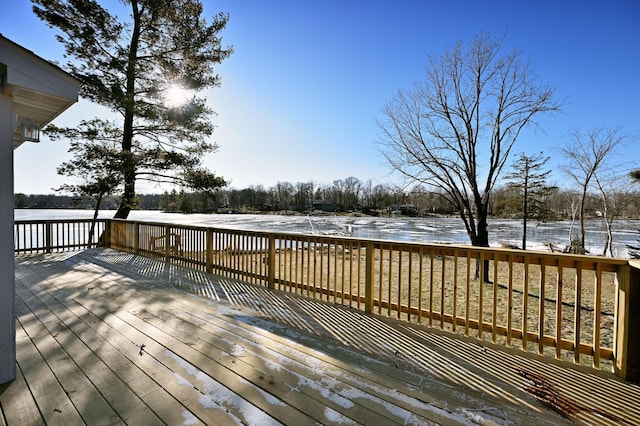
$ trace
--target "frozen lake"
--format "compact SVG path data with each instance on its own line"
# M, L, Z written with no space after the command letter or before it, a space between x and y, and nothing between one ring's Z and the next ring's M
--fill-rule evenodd
M190 215L152 211L132 211L129 218L134 220L209 226L238 229L300 233L347 231L354 237L401 241L440 243L457 243L468 244L469 240L461 220L457 218L364 217L334 216L299 216L232 214L194 214ZM561 248L569 243L570 220L542 223L528 223L528 249L548 250L546 246L549 242ZM520 246L522 238L522 222L518 220L504 219L489 219L489 234L491 245L497 247L506 243ZM626 244L638 244L639 237L640 221L621 220L614 222L614 254L618 257L628 257ZM92 218L92 210L32 210L16 209L15 220ZM591 220L586 222L586 245L591 254L601 255L605 231L601 220ZM115 211L100 211L100 218L112 218ZM577 236L579 223L575 222L572 236Z

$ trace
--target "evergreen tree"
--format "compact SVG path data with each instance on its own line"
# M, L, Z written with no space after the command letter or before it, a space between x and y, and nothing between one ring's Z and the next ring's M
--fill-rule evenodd
M189 214L194 212L192 196L194 196L192 194L181 191L179 195L179 208L180 212L184 213Z
M121 0L130 13L112 13L94 0L33 0L35 14L50 26L62 32L57 38L64 46L69 62L63 65L71 74L82 81L81 96L111 110L117 118L112 120L100 118L82 122L78 129L47 128L47 134L83 142L98 132L110 140L119 140L119 162L121 169L122 200L115 217L125 219L135 204L136 180L170 183L201 190L212 190L224 185L225 181L202 166L202 157L218 148L208 140L214 127L210 120L212 112L198 94L202 89L219 86L220 80L213 67L231 54L231 49L222 47L218 34L228 22L228 15L216 14L209 23L203 17L203 6L200 0Z
M28 202L26 195L22 193L17 193L19 194L15 194L14 203L14 208L20 209L29 207Z
M90 140L81 143L74 140L71 144L69 152L73 154L73 159L60 165L56 171L60 174L79 179L80 183L72 184L63 184L57 191L75 194L80 197L89 197L94 199L94 213L89 235L88 245L92 243L97 218L104 198L119 192L119 185L122 179L120 159L117 144L100 138L95 134Z
M508 187L516 192L516 196L520 202L523 221L522 249L526 251L527 231L527 223L529 219L544 220L548 217L548 210L545 205L544 201L554 188L548 186L546 180L552 170L542 170L549 158L550 157L544 157L542 153L530 156L521 153L517 160L512 164L513 172L507 175Z

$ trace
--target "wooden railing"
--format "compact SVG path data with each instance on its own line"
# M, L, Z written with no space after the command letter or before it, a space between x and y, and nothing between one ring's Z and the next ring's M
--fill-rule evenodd
M159 223L109 220L104 229L104 245L114 249L162 259L168 262L251 282L277 289L415 323L419 323L501 344L594 366L612 366L622 376L637 374L637 361L629 360L638 348L637 335L630 328L638 319L633 306L640 290L638 275L627 260L623 259L465 246L437 245L324 236L235 230ZM26 225L20 223L15 236L21 238Z
M101 235L105 229L107 221L102 219L96 221L94 230L91 234L93 220L88 219L84 220L36 220L32 221L20 220L14 222L14 252L19 253L35 253L44 252L48 253L89 248L97 246Z

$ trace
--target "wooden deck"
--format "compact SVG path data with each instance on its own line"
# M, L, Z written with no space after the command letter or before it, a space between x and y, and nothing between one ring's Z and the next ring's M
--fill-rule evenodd
M17 257L16 262L18 380L0 387L0 425L74 424L166 424L257 425L280 424L566 424L640 424L640 386L621 381L613 375L510 350L338 306L318 302L112 250L93 249L80 252Z

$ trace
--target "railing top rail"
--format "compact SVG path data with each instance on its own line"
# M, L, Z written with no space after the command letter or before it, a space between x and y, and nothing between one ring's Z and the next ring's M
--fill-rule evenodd
M393 246L394 249L405 249L409 251L419 251L422 247L423 253L428 254L432 249L434 252L452 254L455 250L460 256L469 255L475 257L483 253L499 260L523 261L525 256L530 260L535 259L534 263L557 264L563 264L569 266L575 263L587 264L589 263L607 265L614 268L628 264L630 259L561 253L552 253L544 251L489 247L479 247L463 244L424 243L393 240L383 240L337 235L325 235L309 233L300 233L273 231L245 230L215 226L179 224L167 222L143 221L124 219L112 219L100 218L95 221L102 223L111 222L163 227L169 226L173 228L193 230L205 230L210 229L216 232L224 232L251 236L284 238L311 241L321 243L350 242L358 242L364 245L368 243L372 244L377 248L385 248ZM49 219L27 220L14 220L15 225L65 223L90 223L94 220L90 218L82 218L80 219Z
M94 221L94 219L90 218L82 218L80 219L46 219L28 220L22 219L24 220L14 220L14 224L36 224L59 223L89 223ZM105 223L112 219L104 219L100 218L96 219L96 223L97 222Z
M273 235L288 238L310 240L329 243L337 241L357 241L363 243L372 243L376 247L388 247L392 245L396 248L400 246L417 249L426 247L438 251L449 251L458 250L460 255L468 254L478 254L482 252L491 255L503 256L506 260L509 256L513 256L515 262L524 256L539 259L543 263L567 263L578 262L583 263L606 264L616 266L628 265L628 259L607 257L591 255L585 255L562 253L553 253L535 250L523 250L507 248L485 247L479 247L461 243L461 244L424 243L393 240L384 240L335 235L326 235L273 231L245 230L215 226L178 224L165 222L141 221L136 221L120 219L110 219L115 222L126 223L136 223L154 226L170 226L176 228L199 230L211 229L215 231L227 232L266 237Z

